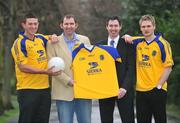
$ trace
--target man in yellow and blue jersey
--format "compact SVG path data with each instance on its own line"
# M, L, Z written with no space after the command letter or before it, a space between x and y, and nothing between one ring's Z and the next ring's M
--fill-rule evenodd
M97 46L80 44L78 47L73 50L72 55L73 57L72 62L72 66L75 84L74 82L74 88L75 98L96 99L100 99L113 97L118 95L119 88L118 84L118 80L116 74L116 70L115 61L120 62L121 62L121 59L116 49L112 47L108 46L103 46L101 45Z
M49 40L48 37L38 34L36 34L39 24L37 17L35 16L31 13L30 13L25 16L25 17L22 23L21 23L24 30L24 32L19 33L19 36L15 41L13 45L11 50L13 58L14 58L16 74L17 82L16 86L17 90L18 100L20 113L19 114L19 119L18 123L48 123L49 119L51 100L49 85L48 79L48 75L59 75L60 71L56 72L52 72L53 67L48 69L47 68L47 62L46 49L45 51L47 41Z
M171 50L170 45L162 36L163 35L157 34L157 35L154 33L155 29L155 20L153 16L149 15L145 15L143 16L142 16L139 22L140 28L142 33L144 37L140 37L136 38L136 37L131 38L127 37L127 42L133 43L136 48L136 68L137 72L136 95L136 100L137 122L140 123L151 123L152 116L154 116L155 122L158 123L167 123L166 112L167 88L167 80L172 70L173 63L172 54Z

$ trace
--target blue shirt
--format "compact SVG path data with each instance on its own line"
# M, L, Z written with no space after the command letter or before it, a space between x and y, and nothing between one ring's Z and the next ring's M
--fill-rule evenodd
M73 33L73 39L72 40L68 39L69 38L65 36L63 32L63 35L64 39L68 46L68 48L72 53L72 50L77 41L79 41L79 40L76 33Z

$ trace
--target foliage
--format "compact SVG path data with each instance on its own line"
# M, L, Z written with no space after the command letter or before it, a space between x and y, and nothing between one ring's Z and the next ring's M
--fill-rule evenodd
M180 90L179 92L180 86L180 82L179 84L180 80L180 71L179 73L180 69L180 64L176 65L175 64L173 71L169 80L169 93L168 91L169 98L169 102L173 103L177 105L180 105Z
M162 31L164 35L170 43L172 47L174 57L180 56L180 54L178 54L180 45L180 42L178 41L180 38L179 31L177 30L180 30L180 21L179 23L180 14L178 13L173 13L169 14L169 19L167 20L163 18L159 18L155 19L157 20L157 31L158 29L161 33Z
M180 119L180 107L177 106L173 104L169 104L171 105L167 105L167 115L173 117L177 119Z
M0 123L6 123L8 119L17 115L18 113L18 108L14 109L12 109L7 111L1 116L0 117Z

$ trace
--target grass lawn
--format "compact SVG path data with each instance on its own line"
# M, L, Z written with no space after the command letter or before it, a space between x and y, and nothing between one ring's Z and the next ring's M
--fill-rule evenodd
M18 105L16 96L12 96L12 101L14 108L14 109L7 111L6 110L2 116L0 116L0 123L6 123L8 120L9 119L13 117L18 115Z
M1 116L0 117L0 123L6 123L8 119L14 116L17 116L18 114L18 108L15 108L15 109L7 111Z
M180 119L180 106L175 106L177 105L169 104L171 105L167 105L167 113L168 115L173 117L177 119Z

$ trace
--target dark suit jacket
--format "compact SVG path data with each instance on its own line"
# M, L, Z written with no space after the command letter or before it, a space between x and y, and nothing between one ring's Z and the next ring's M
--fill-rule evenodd
M135 65L135 50L133 46L133 45L125 43L124 39L120 38L118 42L117 48L116 48L118 51L121 57L122 61L122 63L116 62L116 67L118 80L120 88L122 88L126 89L128 93L130 92L134 92L134 85L136 76L135 72L136 74ZM108 41L107 40L103 40L99 42L96 44L107 45L108 43Z

